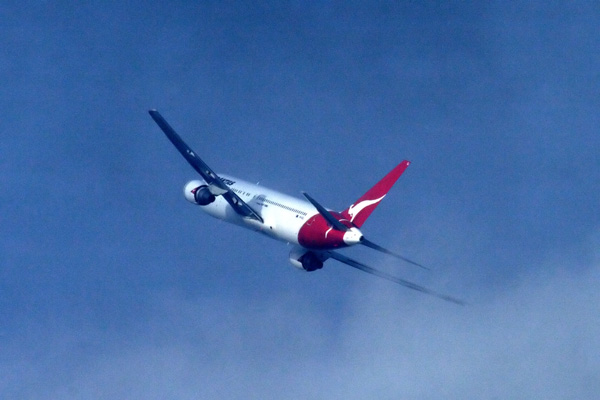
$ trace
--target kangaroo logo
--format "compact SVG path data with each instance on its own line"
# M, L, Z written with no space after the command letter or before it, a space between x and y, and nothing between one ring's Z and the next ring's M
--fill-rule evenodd
M354 222L353 221L358 214L364 209L369 206L379 203L386 195L384 194L383 196L377 199L373 200L365 200L360 202L355 205L355 204L351 205L348 209L348 213L351 217L351 218L350 222Z

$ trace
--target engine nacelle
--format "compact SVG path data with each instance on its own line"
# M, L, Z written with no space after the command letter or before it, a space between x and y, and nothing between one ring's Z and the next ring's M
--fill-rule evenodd
M291 264L296 267L303 270L311 272L323 267L323 260L316 254L310 251L298 248L295 248L291 250L289 258Z
M194 180L187 183L184 188L184 193L186 200L194 204L204 206L209 204L215 201L215 197L210 191L208 187L204 182L198 180Z

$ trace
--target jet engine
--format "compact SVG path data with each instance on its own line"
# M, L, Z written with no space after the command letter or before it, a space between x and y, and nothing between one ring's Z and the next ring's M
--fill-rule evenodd
M215 197L210 191L208 187L204 182L198 180L194 180L187 183L184 188L184 193L186 200L194 204L204 206L209 204L215 201Z
M314 271L323 267L323 260L315 253L299 248L294 248L290 253L289 259L291 264L298 268L309 272Z

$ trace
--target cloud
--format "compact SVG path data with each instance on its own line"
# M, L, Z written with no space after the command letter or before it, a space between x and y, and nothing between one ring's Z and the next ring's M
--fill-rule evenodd
M27 349L31 336L2 351L2 392L21 398L149 398L383 398L594 398L600 389L600 317L598 312L600 269L596 260L595 266L576 273L565 266L553 266L545 276L523 278L518 286L465 307L460 307L408 291L374 279L365 279L338 307L338 318L331 320L330 304L312 304L308 293L293 292L270 299L255 298L244 304L241 299L203 298L186 299L174 292L158 292L150 305L153 316L126 330L54 330L44 327L50 333L41 346Z

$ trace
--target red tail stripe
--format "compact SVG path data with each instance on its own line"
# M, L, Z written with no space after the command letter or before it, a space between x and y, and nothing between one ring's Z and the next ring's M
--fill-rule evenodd
M410 164L406 159L399 164L360 198L347 209L342 212L342 215L349 220L351 220L353 224L360 228L380 202L385 196L394 184Z

